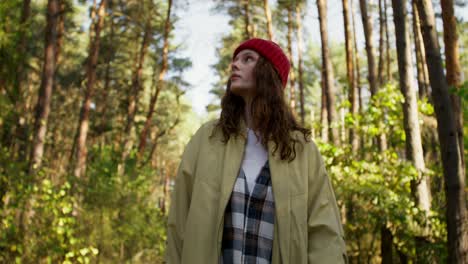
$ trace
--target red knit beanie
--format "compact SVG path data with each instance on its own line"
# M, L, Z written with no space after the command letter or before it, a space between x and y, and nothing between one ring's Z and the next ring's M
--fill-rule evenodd
M241 43L236 49L233 55L233 59L241 51L245 49L250 49L254 50L260 54L273 64L274 67L277 71L283 84L283 88L285 88L287 83L290 67L290 63L287 57L278 44L271 41L257 38L252 38Z

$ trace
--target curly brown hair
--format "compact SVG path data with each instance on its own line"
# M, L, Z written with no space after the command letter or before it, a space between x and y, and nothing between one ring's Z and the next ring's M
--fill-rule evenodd
M292 131L299 131L303 136L305 141L310 141L311 133L310 131L298 123L286 101L281 80L274 66L266 59L262 56L260 56L255 66L254 71L256 82L255 94L251 104L251 115L253 122L253 129L257 135L261 135L261 142L263 146L267 146L268 141L272 141L276 144L273 151L273 155L279 150L281 160L293 161L296 156L296 145L301 141L293 135ZM230 137L240 135L240 122L243 117L245 104L244 99L240 96L234 94L230 88L231 82L228 81L226 91L222 99L221 104L222 111L218 122L215 127L223 132L223 142L227 143Z

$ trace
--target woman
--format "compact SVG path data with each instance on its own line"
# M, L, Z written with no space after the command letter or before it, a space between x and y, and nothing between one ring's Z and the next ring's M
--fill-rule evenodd
M231 67L231 75L222 103L220 119L203 125L186 146L178 172L168 220L167 259L168 264L184 263L346 263L346 255L342 228L334 194L321 157L315 145L310 139L310 132L298 124L285 101L284 92L291 64L279 46L271 41L254 38L241 43L234 52Z

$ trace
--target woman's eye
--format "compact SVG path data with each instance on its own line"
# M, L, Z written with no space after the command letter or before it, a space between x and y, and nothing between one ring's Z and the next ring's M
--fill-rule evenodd
M253 60L253 58L249 56L250 57L246 57L245 60L245 61L249 61Z

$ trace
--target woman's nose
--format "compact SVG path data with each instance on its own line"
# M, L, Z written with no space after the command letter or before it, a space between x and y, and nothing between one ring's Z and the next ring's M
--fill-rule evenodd
M231 70L239 69L238 66L238 60L234 60L236 61L232 61L231 64Z

